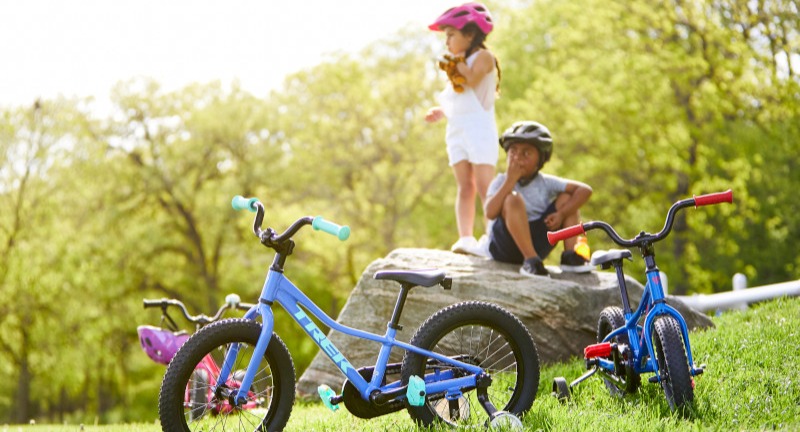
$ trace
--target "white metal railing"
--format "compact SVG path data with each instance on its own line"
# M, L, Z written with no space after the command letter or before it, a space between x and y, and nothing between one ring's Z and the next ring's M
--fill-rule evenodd
M747 279L743 274L737 273L733 278L733 291L711 294L697 294L689 296L675 296L694 309L701 311L731 309L747 309L747 304L753 302L757 302L776 298L784 296L800 296L800 280L791 281L787 282L757 287L747 288Z

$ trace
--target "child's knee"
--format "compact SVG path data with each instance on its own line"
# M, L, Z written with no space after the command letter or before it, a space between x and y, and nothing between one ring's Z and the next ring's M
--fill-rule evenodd
M507 195L504 199L503 206L504 213L510 212L514 213L519 212L526 212L525 203L521 196L515 192Z

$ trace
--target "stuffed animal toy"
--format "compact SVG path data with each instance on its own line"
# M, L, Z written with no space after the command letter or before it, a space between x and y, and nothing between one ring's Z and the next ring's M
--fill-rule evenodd
M465 62L464 57L458 56L453 56L445 54L442 59L438 61L439 68L445 71L453 86L454 91L461 94L464 90L464 85L466 81L465 77L458 72L457 67L458 63L462 63Z

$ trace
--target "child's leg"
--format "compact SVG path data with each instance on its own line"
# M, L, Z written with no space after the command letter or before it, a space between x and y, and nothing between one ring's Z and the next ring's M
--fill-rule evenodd
M559 229L569 227L580 223L580 215L578 209L573 213L565 215L562 225ZM570 195L565 193L560 193L556 199L555 203L556 209L560 209L563 204L570 199ZM564 250L570 251L573 250L577 241L577 237L572 237L563 241L564 245Z
M537 256L536 252L533 245L525 204L522 198L516 192L512 192L505 199L503 203L502 214L503 219L510 234L522 255L526 259Z
M468 161L464 160L452 165L453 172L457 182L457 194L455 208L459 237L472 237L475 215L475 202L476 188L473 176L473 167Z
M493 165L485 164L474 164L473 169L474 177L478 195L480 198L482 209L485 204L487 191L489 186L495 175L495 168ZM483 215L484 229L488 224L488 219Z

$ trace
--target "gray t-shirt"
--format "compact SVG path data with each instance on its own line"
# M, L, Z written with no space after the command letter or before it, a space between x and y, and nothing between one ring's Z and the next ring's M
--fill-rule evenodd
M565 191L567 184L567 180L553 175L545 174L540 172L530 183L523 187L518 184L520 183L515 184L514 189L524 200L529 221L536 220L540 218L549 206L559 194ZM506 177L506 173L501 173L493 180L488 189L487 194L487 198L495 195L504 182Z

